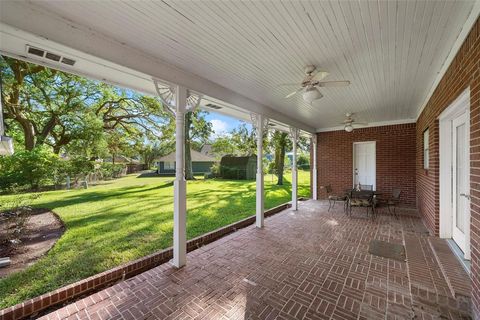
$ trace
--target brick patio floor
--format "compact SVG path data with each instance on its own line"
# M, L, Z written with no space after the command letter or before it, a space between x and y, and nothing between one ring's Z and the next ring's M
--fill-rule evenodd
M298 212L287 210L265 220L265 229L257 229L253 226L245 228L188 254L187 267L177 270L167 263L76 302L45 316L44 319L70 318L75 319L446 319L470 318L470 298L455 291L462 292L462 281L467 296L469 283L468 276L455 262L448 250L438 255L432 251L432 241L444 241L429 236L420 219L412 215L401 215L398 220L385 214L379 215L375 221L365 219L364 211L359 211L351 218L346 217L339 206L327 213L328 204L312 200L300 203ZM406 245L407 262L400 262L368 254L369 242L375 239ZM439 263L439 257L446 257L448 269L452 269L458 277L452 280L445 279L446 267Z

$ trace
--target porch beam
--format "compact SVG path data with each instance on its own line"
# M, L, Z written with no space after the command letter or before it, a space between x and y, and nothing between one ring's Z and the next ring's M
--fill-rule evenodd
M292 155L292 204L292 210L298 210L298 188L297 186L298 182L297 159L297 146L299 133L299 129L297 128L291 127L290 130L292 141L293 146Z
M184 123L187 103L187 91L185 87L180 86L176 86L176 108L175 112L176 126L176 154L174 192L174 228L173 251L173 265L178 268L183 267L186 263L186 254L187 250L186 243L186 191L185 168L185 152L184 137L185 127Z
M312 134L311 138L312 152L312 192L312 196L313 200L318 200L317 187L317 136L316 134Z

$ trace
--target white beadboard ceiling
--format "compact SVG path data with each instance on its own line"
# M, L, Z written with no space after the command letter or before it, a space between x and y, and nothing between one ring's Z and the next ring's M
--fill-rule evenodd
M356 112L358 121L371 123L415 119L454 43L474 6L475 1L261 1L64 1L29 1L28 6L42 9L137 50L246 96L258 102L275 108L280 112L309 126L319 129L338 126L346 112ZM291 99L283 99L293 88L278 88L281 83L300 82L304 76L304 65L313 64L331 74L324 80L351 80L351 85L344 88L322 88L323 98L309 105L298 95ZM4 17L9 14L3 10Z

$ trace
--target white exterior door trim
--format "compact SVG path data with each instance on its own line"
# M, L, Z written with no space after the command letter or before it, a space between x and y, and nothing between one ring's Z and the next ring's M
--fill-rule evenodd
M458 96L441 114L438 118L439 122L439 152L440 156L439 163L440 167L439 178L439 203L440 207L439 222L439 234L441 238L452 238L453 234L453 210L452 179L453 161L452 156L453 152L452 129L452 121L464 113L466 113L466 136L470 137L470 88L468 88ZM465 237L466 241L465 252L465 259L470 260L470 222L465 225Z
M373 147L375 156L373 159L373 168L375 173L373 179L373 190L376 190L376 141L363 141L361 142L354 142L352 148L353 146L353 158L352 173L352 177L353 187L355 187L355 177L356 171L355 173L356 161L355 146L361 144L373 144Z

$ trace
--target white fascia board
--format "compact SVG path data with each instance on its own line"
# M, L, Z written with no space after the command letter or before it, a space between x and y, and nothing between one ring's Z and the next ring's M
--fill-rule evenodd
M105 61L55 43L46 39L21 30L10 26L0 22L0 50L1 54L7 56L52 68L73 74L101 81L117 86L132 89L145 94L152 95L156 94L151 78L147 75L124 68ZM62 55L77 61L74 66L49 61L26 53L26 44L53 52Z
M405 124L416 123L416 119L404 119L400 120L384 121L378 122L374 122L370 123L367 125L359 125L355 128L355 123L353 123L354 127L354 130L359 129L384 126L393 125ZM317 132L325 132L345 130L343 125L339 126L326 128L319 128L315 131Z
M25 32L35 35L37 42L46 44L52 47L62 47L66 55L86 55L93 60L99 59L106 63L130 70L136 74L144 74L176 84L240 107L246 111L263 114L264 116L295 127L307 132L315 132L314 128L247 97L204 78L171 65L157 57L151 56L88 28L74 23L40 8L30 3L11 1L1 3L1 31L8 28L17 32ZM95 76L96 70L90 70L87 75L94 78L102 78L103 81L116 83L120 79L106 79L101 76ZM152 81L150 89L138 90L155 93ZM8 48L1 48L5 52L9 52ZM76 70L84 75L83 70Z
M480 0L477 0L474 5L462 29L441 68L437 75L425 99L422 104L418 108L416 116L417 121L432 96L437 87L439 83L442 79L465 40L474 25L476 21L480 15Z

